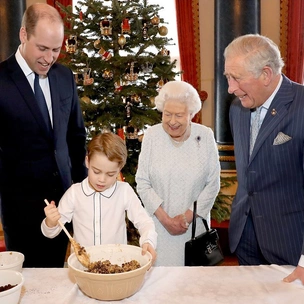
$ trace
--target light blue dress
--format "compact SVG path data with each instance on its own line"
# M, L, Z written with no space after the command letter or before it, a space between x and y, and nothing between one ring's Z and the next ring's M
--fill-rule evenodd
M198 200L198 214L210 221L210 212L220 188L220 168L218 152L214 138L213 131L208 127L191 122L191 135L181 146L177 147L173 144L169 136L163 129L162 124L158 124L149 128L144 135L139 160L138 169L136 174L137 190L142 201L149 214L153 217L158 235L158 242L156 266L184 266L184 250L185 242L191 239L191 224L186 234L175 236L170 235L154 215L157 208L161 205L171 218L184 212L188 209L193 210L193 201ZM201 234L204 230L202 221L197 220L196 234Z

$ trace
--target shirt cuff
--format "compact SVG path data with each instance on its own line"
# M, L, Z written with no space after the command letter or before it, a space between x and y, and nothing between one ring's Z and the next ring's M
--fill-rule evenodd
M155 251L156 249L156 244L152 241L150 239L146 239L145 241L140 244L140 246L141 248L143 244L148 243L154 248Z
M300 259L298 263L299 266L304 267L304 255L301 255Z

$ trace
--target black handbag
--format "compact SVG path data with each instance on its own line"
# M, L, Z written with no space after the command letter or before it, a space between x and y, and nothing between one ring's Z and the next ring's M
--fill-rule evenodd
M219 237L216 229L209 229L207 221L203 218L202 220L207 231L203 233L196 237L195 238L196 222L196 215L197 201L194 202L193 216L192 231L192 235L191 239L185 243L185 266L213 266L217 265L222 262L224 258L219 242Z

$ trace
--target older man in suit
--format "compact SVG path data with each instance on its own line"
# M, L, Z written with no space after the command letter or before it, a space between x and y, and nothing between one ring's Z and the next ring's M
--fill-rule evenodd
M268 38L258 35L249 34L237 38L229 44L224 53L225 61L225 72L228 82L228 92L237 96L230 108L230 121L234 144L238 182L237 192L233 202L229 228L230 250L235 252L241 265L277 264L281 265L288 264L297 266L293 272L284 281L291 281L299 277L304 285L304 247L303 243L304 227L304 87L290 80L280 73L284 64L281 58L278 47Z
M84 162L86 149L85 144L86 135L82 116L73 75L69 69L55 62L59 56L64 36L64 24L56 9L46 4L34 4L27 9L24 14L20 31L20 39L21 43L16 53L0 64L0 184L2 220L7 250L21 251L25 256L24 267L63 267L68 238L63 234L51 240L43 236L40 229L40 224L44 217L44 199L59 201L64 192L72 183L81 181L87 174Z

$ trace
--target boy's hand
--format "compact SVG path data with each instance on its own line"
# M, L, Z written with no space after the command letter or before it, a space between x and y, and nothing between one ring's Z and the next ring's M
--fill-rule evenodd
M47 226L51 228L56 226L58 225L58 221L60 218L61 217L58 211L54 201L50 201L52 202L44 208L45 216L46 214L46 219L45 221Z
M154 264L157 256L157 254L155 250L151 244L149 243L144 243L142 246L142 255L145 255L148 250L151 253L152 257L152 265Z

